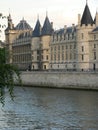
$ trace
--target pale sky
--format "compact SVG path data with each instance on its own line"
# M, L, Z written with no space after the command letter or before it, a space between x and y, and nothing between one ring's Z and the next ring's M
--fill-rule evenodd
M1 0L0 3L0 13L2 13L7 16L8 16L9 12L11 14L13 22L15 26L19 23L22 18L24 17L25 20L30 24L32 28L34 28L37 20L38 15L39 15L39 19L42 26L43 24L46 16L46 12L48 12L48 17L51 23L52 21L53 23L54 29L64 28L62 27L65 25L69 26L72 25L73 23L76 24L77 24L77 15L80 13L82 16L86 2L86 0ZM98 0L88 0L88 4L93 18L95 17L96 10L98 10Z

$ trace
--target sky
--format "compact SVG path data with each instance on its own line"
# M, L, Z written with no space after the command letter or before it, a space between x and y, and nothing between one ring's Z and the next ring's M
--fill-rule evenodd
M32 28L34 28L38 17L39 17L40 22L42 26L43 26L43 24L47 13L50 22L53 22L53 25L54 29L59 29L64 27L64 25L71 26L73 24L75 24L76 25L78 21L78 14L82 14L84 10L84 8L86 4L86 0L1 0L0 3L0 13L3 13L3 15L8 16L10 12L14 25L16 26L23 18L29 23ZM93 19L95 16L96 11L98 11L98 0L87 0L89 6ZM5 19L0 19L0 23L7 23L7 20ZM4 37L3 38L4 40Z

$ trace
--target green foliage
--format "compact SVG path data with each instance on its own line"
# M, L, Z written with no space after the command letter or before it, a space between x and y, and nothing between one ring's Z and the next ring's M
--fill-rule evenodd
M7 56L6 50L4 48L0 48L0 102L4 104L5 89L7 89L8 90L11 97L13 100L14 94L13 95L14 84L16 80L21 84L20 72L19 72L17 67L11 64L6 64L6 60Z

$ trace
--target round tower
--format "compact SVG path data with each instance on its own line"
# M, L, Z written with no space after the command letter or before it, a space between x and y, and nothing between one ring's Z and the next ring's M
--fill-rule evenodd
M51 24L48 18L48 16L46 16L43 27L41 33L41 45L42 55L41 53L42 57L42 69L44 70L48 70L49 68L49 62L50 58L49 51L50 45L51 37L53 30L52 26L53 28L53 24Z
M32 62L31 69L34 70L41 70L41 51L40 47L41 49L40 43L41 29L41 25L39 19L38 19L36 23L35 27L33 31L32 38L31 48Z
M78 15L78 19L77 34L77 69L82 71L86 71L90 69L90 53L89 49L90 51L89 46L90 46L89 43L90 37L89 32L90 32L94 29L95 25L90 12L88 5L87 1L86 4L82 17L82 19L80 15Z

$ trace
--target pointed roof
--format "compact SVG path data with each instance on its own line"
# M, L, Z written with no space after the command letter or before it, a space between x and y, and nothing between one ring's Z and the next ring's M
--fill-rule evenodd
M98 13L97 10L95 16L94 20L94 24L96 24L96 17Z
M40 31L41 25L39 19L38 19L35 26L33 33L33 37L39 37L41 32L40 33L41 29Z
M92 25L94 23L92 18L87 2L82 16L81 22L81 26L83 24L87 25L90 24Z
M47 16L46 17L46 18L44 22L44 23L41 34L44 35L51 35L52 34L52 30L53 30L50 22Z

